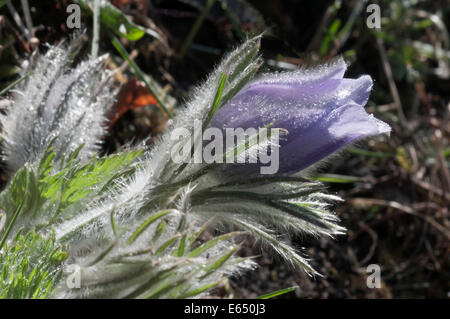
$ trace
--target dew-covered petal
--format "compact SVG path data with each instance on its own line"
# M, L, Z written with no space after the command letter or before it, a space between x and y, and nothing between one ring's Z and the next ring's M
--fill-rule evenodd
M355 79L344 79L340 77L345 68L341 67L332 70L328 75L322 77L317 81L295 83L296 72L290 80L285 75L282 82L276 74L272 82L269 75L264 82L258 81L247 86L221 109L216 113L211 123L211 127L217 127L223 130L227 128L259 128L270 124L274 127L286 129L289 133L284 139L280 140L280 173L289 173L301 170L321 160L356 139L388 132L390 129L388 125L370 116L365 112L364 107L368 100L373 83L371 77L366 75Z
M371 77L367 75L364 75L356 79L343 79L340 83L334 94L337 97L338 103L336 104L341 105L348 103L346 102L352 101L357 104L363 106L367 103L373 84Z
M296 172L306 168L323 159L355 140L390 132L390 127L385 123L368 114L363 107L352 102L332 111L314 125L305 130L291 131L286 140L280 142L280 173Z
M308 94L304 91L294 87L274 84L270 84L263 86L255 86L236 96L221 109L216 113L212 121L211 126L220 128L235 127L247 128L252 127L256 128L265 126L272 123L276 126L286 119L294 120L296 119L301 120L303 126L314 123L315 119L321 116L325 109L326 99L319 100L314 96Z
M301 69L294 71L275 73L271 73L261 76L252 83L247 86L247 88L251 88L252 86L270 84L278 84L298 86L312 84L319 84L333 79L336 80L342 79L348 66L342 58L338 58L338 59L330 63L307 69Z
M290 130L309 127L334 109L353 101L355 104L365 105L369 97L372 84L371 76L363 76L357 79L331 79L318 83L314 83L314 90L304 85L286 85L277 83L252 85L245 88L221 109L215 115L210 126L224 129L228 127L238 127L246 129L250 127L258 128L271 124L275 127L280 127Z

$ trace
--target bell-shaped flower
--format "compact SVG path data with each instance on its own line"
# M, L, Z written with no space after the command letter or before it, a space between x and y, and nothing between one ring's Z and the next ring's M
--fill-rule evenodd
M369 114L363 109L368 100L373 83L370 76L364 75L356 79L343 78L348 65L341 59L333 63L310 70L306 69L290 72L266 75L248 84L215 114L210 126L223 129L230 128L260 128L272 123L272 128L282 128L288 131L287 135L279 140L279 174L298 172L318 162L352 142L367 137L390 132L390 126Z

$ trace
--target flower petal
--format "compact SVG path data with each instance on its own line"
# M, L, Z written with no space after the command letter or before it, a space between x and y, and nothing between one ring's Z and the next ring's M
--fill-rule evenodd
M339 102L339 104L343 105L350 101L352 101L359 105L364 106L368 101L373 84L371 77L367 75L365 75L355 79L343 79L340 83L339 87L335 91L336 98Z
M347 67L347 65L342 58L339 58L333 62L313 68L305 69L300 69L296 71L273 73L261 76L246 87L250 89L253 85L278 84L298 86L304 84L309 84L314 83L319 84L332 79L336 79L338 80L343 78Z
M356 140L367 137L390 132L390 126L368 114L363 107L351 102L351 103L333 110L313 126L305 130L299 130L288 135L287 141L280 143L280 173L297 172L325 158L346 145Z

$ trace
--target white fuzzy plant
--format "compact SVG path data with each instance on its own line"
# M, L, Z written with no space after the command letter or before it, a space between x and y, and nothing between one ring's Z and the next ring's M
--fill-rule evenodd
M173 298L202 297L224 278L255 266L250 258L239 258L235 254L245 236L253 236L283 256L287 262L300 267L310 274L317 274L307 261L288 241L292 234L335 235L344 232L336 223L337 217L328 210L329 202L339 198L323 194L321 185L298 177L280 176L249 178L227 173L222 164L178 164L171 160L172 150L177 147L169 133L180 126L194 132L194 120L199 120L206 126L215 112L235 95L256 73L261 63L258 53L260 37L249 40L225 57L204 83L194 90L192 97L174 119L169 121L165 132L150 149L132 148L100 159L96 154L104 133L105 113L115 96L109 85L110 74L104 70L104 57L84 62L73 68L68 67L72 50L65 47L53 47L34 65L32 75L15 91L12 106L0 119L2 124L3 157L9 170L14 174L0 197L1 218L0 225L0 264L17 265L4 272L0 286L0 297L113 298ZM28 267L23 267L23 258L14 264L16 254L27 237L33 234L59 254L56 262L53 254L43 254L42 258L29 259ZM36 272L44 267L48 268L46 290L35 283ZM220 226L222 233L207 240L201 236L204 230ZM77 276L81 287L74 289L68 282ZM257 152L257 147L241 145L241 149Z

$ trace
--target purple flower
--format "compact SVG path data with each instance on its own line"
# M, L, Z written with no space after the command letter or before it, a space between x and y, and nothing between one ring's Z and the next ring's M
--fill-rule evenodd
M310 70L304 70L266 75L247 85L214 115L211 126L223 129L230 128L258 128L273 123L273 128L284 128L289 132L284 139L280 139L280 164L279 173L292 173L300 171L321 160L355 140L383 133L390 133L390 126L368 114L364 109L369 97L372 86L371 76L365 75L356 79L347 79L343 77L347 67L343 60L339 58L335 63Z

